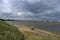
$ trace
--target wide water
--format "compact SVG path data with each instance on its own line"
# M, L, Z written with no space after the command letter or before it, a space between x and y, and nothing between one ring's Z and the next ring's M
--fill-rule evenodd
M21 24L30 26L34 27L45 30L51 32L55 33L60 34L60 22L48 22L36 21L7 21L7 22L12 24L15 25L20 25Z

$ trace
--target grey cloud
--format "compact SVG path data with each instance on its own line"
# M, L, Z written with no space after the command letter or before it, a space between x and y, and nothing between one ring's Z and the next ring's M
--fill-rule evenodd
M47 5L45 5L39 2L40 3L38 3L31 5L27 5L26 9L31 12L35 13L39 13L43 12L47 10L53 9L54 8Z
M32 1L32 0L10 0L10 2L9 5L7 4L7 6L3 8L6 8L6 9L11 9L8 13L6 12L5 13L1 13L1 11L0 11L0 17L3 17L3 18L14 18L14 19L34 19L34 20L40 20L40 19L60 19L60 12L59 11L60 11L60 1L59 0L37 0L35 1L35 0ZM22 15L18 15L18 13L15 12L19 12L22 13L23 12L23 14ZM0 10L2 9L3 6L0 7ZM0 3L0 5L3 5L3 3ZM8 6L11 5L11 6ZM7 8L8 7L8 8Z

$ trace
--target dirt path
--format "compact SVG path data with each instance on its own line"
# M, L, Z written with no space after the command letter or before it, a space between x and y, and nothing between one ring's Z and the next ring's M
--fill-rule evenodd
M47 32L42 30L37 29L35 30L31 30L31 28L27 27L24 25L15 25L20 31L24 33L26 31L34 33L40 35L47 37L51 36L54 37L60 37L60 36L56 35L52 33ZM39 30L39 31L38 32L38 30Z

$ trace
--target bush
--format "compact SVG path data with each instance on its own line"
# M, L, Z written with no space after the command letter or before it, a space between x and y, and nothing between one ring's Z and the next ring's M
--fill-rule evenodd
M35 30L32 26L31 30Z

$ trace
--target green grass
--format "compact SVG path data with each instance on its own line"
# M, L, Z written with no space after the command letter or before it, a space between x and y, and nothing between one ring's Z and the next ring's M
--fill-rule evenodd
M40 35L30 32L25 32L26 34L25 33L26 37L26 40L60 40L59 38L51 37L47 37Z
M24 40L24 36L23 33L20 32L15 26L11 25L8 24L8 23L1 21L0 22L0 40Z

